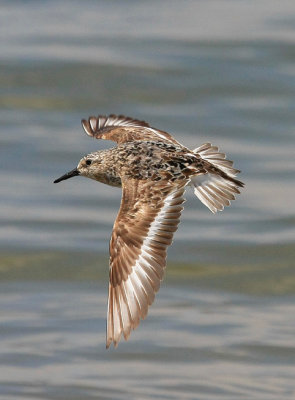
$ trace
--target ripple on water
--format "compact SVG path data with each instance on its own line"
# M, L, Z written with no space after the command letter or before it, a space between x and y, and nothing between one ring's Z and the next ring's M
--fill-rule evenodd
M129 342L122 342L117 349L105 350L106 287L88 283L1 283L0 299L2 306L1 320L0 396L44 398L52 399L105 398L166 398L207 399L236 398L267 399L289 399L294 392L293 373L293 362L295 353L294 322L289 316L294 314L294 298L256 298L219 292L197 291L179 286L163 287L148 317L132 335Z

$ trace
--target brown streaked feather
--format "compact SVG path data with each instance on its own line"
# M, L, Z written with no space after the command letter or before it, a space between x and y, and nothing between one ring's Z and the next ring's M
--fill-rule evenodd
M128 142L142 140L140 141L154 140L177 144L180 145L180 143L174 139L171 135L166 132L150 127L148 123L121 115L117 116L112 114L107 116L100 115L97 117L92 116L87 119L82 119L81 123L87 135L99 139L111 140L120 144Z
M172 240L173 235L178 226L184 200L183 196L187 182L185 179L177 183L165 181L154 182L145 180L128 179L123 181L123 185L121 206L114 226L110 243L110 274L106 346L109 347L112 342L117 345L122 334L126 340L132 331L147 314L149 305L151 305L160 286L166 264L166 251Z

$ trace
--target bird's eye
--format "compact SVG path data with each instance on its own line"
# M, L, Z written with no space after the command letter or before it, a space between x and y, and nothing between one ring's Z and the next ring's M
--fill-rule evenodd
M86 165L91 165L92 161L93 160L87 159L86 161Z

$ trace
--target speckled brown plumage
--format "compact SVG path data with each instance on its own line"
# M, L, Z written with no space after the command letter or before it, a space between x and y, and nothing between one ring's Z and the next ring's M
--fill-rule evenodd
M225 154L219 152L217 147L207 143L192 151L182 145L169 134L151 127L145 122L122 116L105 116L91 117L87 120L82 120L83 127L87 134L93 138L117 141L117 147L92 153L81 159L76 169L56 180L58 182L76 175L81 175L113 186L122 187L122 197L120 209L114 225L110 243L110 275L107 324L107 348L113 342L116 347L122 334L126 340L132 331L147 314L149 305L151 305L162 280L166 263L166 251L179 224L185 190L188 183L192 186L197 197L213 212L221 210L231 202L244 184L234 177L239 171L233 168L233 163L225 158Z

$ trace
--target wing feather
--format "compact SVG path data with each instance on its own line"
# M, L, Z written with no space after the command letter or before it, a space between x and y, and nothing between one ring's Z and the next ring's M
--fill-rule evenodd
M121 115L117 116L112 114L108 116L100 115L96 117L91 115L88 119L81 119L82 126L88 136L100 139L111 140L116 142L119 144L139 140L143 141L154 140L181 145L171 135L166 132L151 127L146 122Z
M123 183L123 190L121 206L114 226L110 244L110 274L106 346L109 347L112 341L116 347L122 334L127 341L132 329L137 327L141 319L146 317L149 306L153 303L156 293L159 289L166 264L166 248L171 244L173 235L177 228L182 210L183 196L187 181L182 181L177 187L175 183L167 182L158 182L129 180ZM134 232L138 233L135 241ZM163 192L167 194L161 196Z

